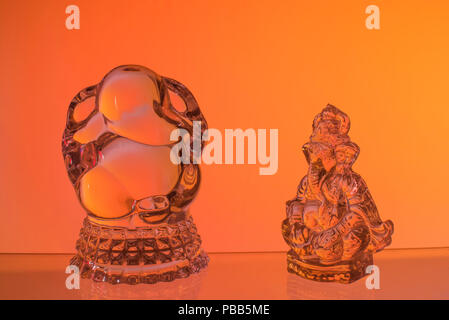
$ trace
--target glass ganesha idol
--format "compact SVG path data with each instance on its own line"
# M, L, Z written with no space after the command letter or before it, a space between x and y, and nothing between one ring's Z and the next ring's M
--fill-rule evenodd
M309 141L302 148L308 164L308 170L298 187L296 197L286 203L287 216L282 225L282 235L291 249L287 255L287 266L289 271L307 279L326 282L350 283L366 275L366 268L373 263L373 253L383 249L390 244L393 231L393 223L389 220L382 222L372 197L362 177L351 169L361 150L349 137L350 121L347 115L332 105L328 105L313 120L313 131Z
M70 104L62 144L62 150L68 174L81 204L87 214L76 246L77 252L70 263L79 267L82 277L113 283L152 283L186 277L207 266L208 258L201 248L201 241L188 209L198 190L200 182L200 170L197 164L174 164L170 159L171 147L178 142L169 140L171 132L179 128L187 130L192 134L192 121L201 121L203 132L208 126L191 92L179 82L161 76L142 66L129 65L118 67L109 72L99 84L87 88L78 93ZM169 94L183 102L183 107L175 107Z

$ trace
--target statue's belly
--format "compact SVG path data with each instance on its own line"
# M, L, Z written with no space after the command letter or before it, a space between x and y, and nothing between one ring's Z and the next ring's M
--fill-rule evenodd
M139 143L123 138L117 138L104 148L99 156L99 161L97 165L83 176L80 182L80 200L89 211L97 216L105 218L113 218L125 215L131 211L135 201L151 196L168 194L175 186L179 178L181 171L180 165L173 164L170 160L170 146L152 146Z
M303 217L304 225L310 229L317 232L322 230L320 225L319 222L319 208L321 204L321 202L317 200L308 200L304 205Z

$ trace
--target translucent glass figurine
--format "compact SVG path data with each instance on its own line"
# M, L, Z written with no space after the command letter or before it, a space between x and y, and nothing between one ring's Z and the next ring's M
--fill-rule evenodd
M372 197L362 177L351 169L359 154L359 147L349 139L350 120L347 115L332 105L328 105L313 120L313 131L309 141L302 148L309 166L307 174L299 184L296 197L286 203L287 218L283 221L282 228L283 237L291 249L287 255L288 271L315 281L350 283L366 275L366 267L373 264L373 253L383 249L390 244L393 231L393 223L389 220L382 222Z
M188 210L189 205L196 195L200 182L200 170L197 164L174 164L170 159L171 146L178 142L169 140L172 130L179 128L186 129L192 135L192 121L200 121L203 132L207 128L207 124L191 92L179 82L161 76L142 66L128 65L118 67L109 72L99 84L87 88L78 93L70 104L62 144L62 150L67 171L80 202L87 214L76 247L78 251L70 263L79 267L82 277L113 283L152 283L186 277L207 266L208 258L201 248L201 241ZM170 98L170 92L182 99L184 106L175 108Z

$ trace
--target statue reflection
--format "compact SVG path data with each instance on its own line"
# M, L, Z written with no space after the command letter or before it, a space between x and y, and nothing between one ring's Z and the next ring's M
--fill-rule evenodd
M313 282L293 274L289 273L287 277L287 295L289 299L298 300L312 300L316 299L325 300L334 300L357 299L376 299L374 290L370 290L366 288L365 281L360 281L349 284L343 284L335 282Z
M114 285L104 282L98 282L87 279L82 279L80 286L81 299L98 299L102 300L109 299L137 299L160 300L166 299L177 300L192 300L197 298L200 291L203 279L207 272L207 270L203 270L199 272L191 275L189 277L168 282L160 282L153 284L127 285Z

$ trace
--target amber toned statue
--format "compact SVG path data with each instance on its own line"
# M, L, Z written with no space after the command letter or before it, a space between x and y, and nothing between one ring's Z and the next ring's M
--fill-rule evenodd
M296 197L286 203L287 218L283 221L282 228L283 237L291 249L287 257L288 271L309 279L319 281L350 283L364 276L366 271L366 267L373 264L373 253L381 250L390 244L393 231L393 223L389 220L382 222L372 197L362 177L351 169L361 150L349 137L350 121L347 115L332 105L328 105L313 120L313 131L309 141L302 148L309 166L307 174L299 184Z
M178 128L186 129L192 136L192 121L200 121L203 132L207 128L207 124L191 92L179 82L161 76L142 66L129 65L115 68L107 74L99 84L86 88L76 95L68 109L67 122L62 141L62 150L68 175L74 187L80 202L87 214L77 245L77 253L70 263L79 267L82 277L113 283L152 283L186 277L206 266L208 261L207 255L201 249L201 241L188 210L189 205L197 193L200 182L200 170L197 164L174 164L170 159L171 146L178 142L170 140L170 133ZM184 101L184 106L175 108L170 98L170 92Z

